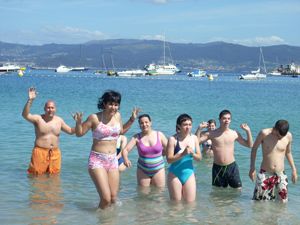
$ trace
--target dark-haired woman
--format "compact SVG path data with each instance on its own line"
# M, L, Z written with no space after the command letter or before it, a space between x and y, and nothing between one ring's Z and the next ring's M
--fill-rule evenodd
M146 114L139 116L139 124L142 132L134 135L128 143L125 148L122 149L122 153L125 165L130 169L131 163L128 158L128 154L136 145L137 147L139 156L137 166L137 181L139 186L148 186L151 184L157 187L165 187L165 174L164 161L163 157L165 154L165 150L167 146L167 140L165 136L162 132L151 130L152 122L150 116Z
M196 195L196 183L192 161L193 158L197 161L201 161L202 157L201 154L198 140L196 136L190 133L192 128L192 119L188 114L183 114L178 117L176 125L176 129L177 133L169 138L167 148L167 160L170 165L168 176L168 188L171 201L172 200L181 201L183 195L183 200L188 202L195 201Z
M83 112L80 115L77 110L75 116L72 115L76 121L76 136L80 137L86 134L92 128L93 142L88 162L89 173L97 189L100 199L99 207L102 209L108 208L111 204L116 202L116 198L119 186L119 179L118 160L116 154L116 150L117 140L120 134L123 134L127 132L136 118L138 113L141 111L140 108L136 110L135 105L132 115L126 124L122 125L121 116L118 111L121 101L121 96L119 92L111 91L106 91L100 99L99 97L98 106L99 112L91 115L82 124Z

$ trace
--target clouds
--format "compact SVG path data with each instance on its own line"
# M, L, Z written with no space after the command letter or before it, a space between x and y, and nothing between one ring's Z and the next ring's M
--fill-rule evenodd
M19 38L21 44L22 42L26 43L30 40L34 40L36 45L47 43L68 44L75 44L87 42L91 40L108 39L108 36L99 31L89 31L84 29L58 25L59 26L45 26L41 27L38 31L22 30L18 31Z
M207 40L208 44L210 42L216 42L221 41L229 43L237 44L251 47L266 46L280 45L285 44L289 44L282 39L282 38L276 36L272 36L270 37L265 37L267 38L261 37L257 37L245 39L236 39L232 40L224 38L218 37L211 38Z

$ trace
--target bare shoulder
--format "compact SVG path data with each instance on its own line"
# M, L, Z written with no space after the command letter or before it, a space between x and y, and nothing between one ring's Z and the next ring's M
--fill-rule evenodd
M286 136L291 143L292 141L292 135L289 131L286 135Z
M99 121L98 117L98 113L94 113L96 114L91 114L87 119L87 121L94 122Z
M121 120L121 115L118 111L115 115L118 120Z
M172 135L174 136L170 136L168 140L168 141L173 142L176 140L176 135Z

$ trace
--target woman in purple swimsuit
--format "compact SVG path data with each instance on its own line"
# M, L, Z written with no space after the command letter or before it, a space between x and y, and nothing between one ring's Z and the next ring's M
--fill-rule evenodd
M128 154L136 145L138 150L139 156L137 166L137 181L139 186L148 186L151 184L157 187L165 187L165 174L164 161L163 157L165 154L165 150L167 146L167 140L165 136L162 132L152 130L151 127L152 123L149 115L145 114L139 117L139 124L142 132L134 135L122 151L124 163L130 169L131 163L128 158Z
M83 112L80 115L77 110L75 116L71 113L76 121L76 136L80 137L86 134L92 128L93 144L91 148L91 152L89 157L88 164L89 173L97 189L100 199L99 207L102 209L108 208L111 204L116 202L116 198L119 186L119 179L118 160L116 154L116 146L119 135L127 132L136 118L141 109L136 110L135 105L132 115L126 124L122 125L121 116L118 111L121 101L121 97L120 93L113 91L106 91L98 102L98 109L102 111L91 115L82 124Z

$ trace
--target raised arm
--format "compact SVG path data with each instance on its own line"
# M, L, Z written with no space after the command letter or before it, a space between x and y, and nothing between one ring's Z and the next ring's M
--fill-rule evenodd
M200 137L197 136L199 144L199 145L202 144L208 140L212 138L208 137L210 136L210 131L203 131L205 132L201 132Z
M130 168L131 164L130 160L128 159L128 155L131 150L136 146L138 141L138 137L137 134L133 136L125 147L121 150L122 152L122 156L124 161L124 165L129 168Z
M237 141L242 145L246 147L252 148L253 146L253 142L252 135L250 129L247 124L241 124L240 127L244 130L246 131L247 136L247 140L245 140L239 132L237 132L238 136Z
M95 116L95 114L90 115L85 122L82 123L83 113L82 111L80 115L78 111L77 110L75 115L74 115L71 113L76 122L75 132L77 137L80 137L84 135L88 132L88 130L92 128L93 122L93 120Z
M68 134L71 135L73 135L75 132L75 127L71 127L66 124L62 118L61 121L62 119L62 123L61 127L62 131L63 131Z
M32 123L35 123L37 121L38 117L39 116L30 114L30 111L31 105L34 99L37 97L38 93L39 92L35 93L36 89L36 88L31 87L30 89L29 87L28 94L28 99L27 103L26 103L22 113L22 116L28 121Z
M195 134L198 139L198 143L199 142L201 135L202 129L208 126L210 124L206 122L202 122L199 126Z
M263 140L265 136L264 132L262 130L258 135L253 146L251 151L250 166L249 176L252 181L254 182L256 176L255 163L256 155L258 147L259 147Z
M291 133L288 133L289 143L286 150L286 157L288 162L291 167L292 171L292 181L294 185L296 184L297 180L297 173L293 158L291 151L292 136Z
M134 106L134 108L132 112L132 116L129 119L123 126L123 132L122 130L121 134L125 134L130 128L137 117L138 113L143 111L141 109L141 108L136 109L136 106Z

